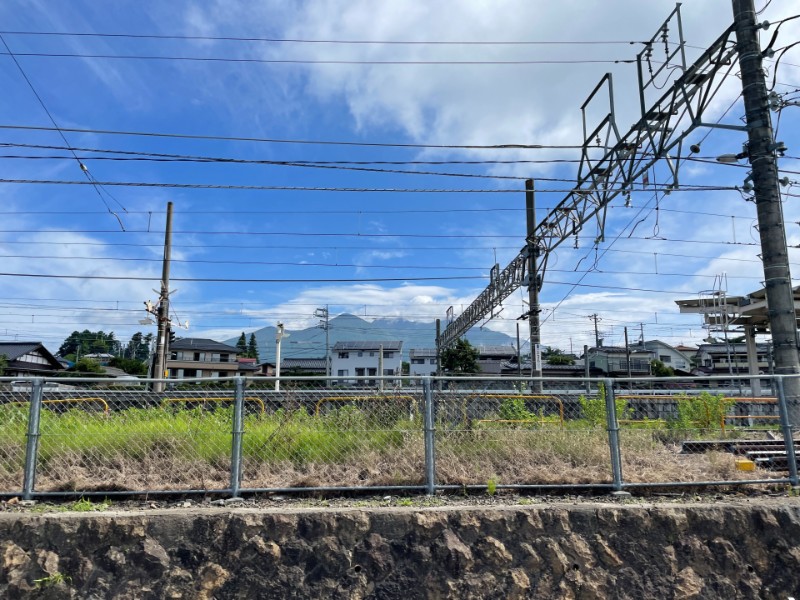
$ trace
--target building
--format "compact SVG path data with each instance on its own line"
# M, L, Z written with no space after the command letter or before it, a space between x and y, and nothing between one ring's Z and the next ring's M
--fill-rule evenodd
M481 375L500 375L503 368L503 364L513 359L516 360L517 354L516 348L510 345L480 345L475 347L478 352L478 358L477 360Z
M237 359L238 348L212 340L200 338L180 338L170 344L170 354L167 366L170 378L182 379L193 378L222 378L231 377L238 374L239 366Z
M58 374L64 370L64 366L45 348L41 342L0 342L0 356L4 356L6 364L3 376L10 377L44 376Z
M746 374L750 373L749 368L747 343L708 343L699 345L695 359L696 365L695 374L702 375L711 375ZM756 364L760 374L768 373L770 368L770 343L757 343L756 348Z
M693 367L692 360L692 353L688 353L659 340L650 340L629 346L640 350L644 349L653 353L653 359L661 361L664 365L673 369L678 374L687 375L691 373Z
M285 358L281 360L281 376L295 375L296 376L323 376L327 375L326 363L326 359L324 358Z
M619 347L601 346L588 349L585 359L589 361L589 368L590 376L627 377L629 373L628 362L630 362L630 377L646 377L651 375L650 363L656 356L655 351L644 349L640 346Z
M331 353L331 362L332 376L338 377L341 384L365 385L376 385L376 382L360 382L350 379L342 379L348 377L373 377L379 374L381 348L383 353L383 375L401 375L402 363L402 341L355 341L353 342L337 342L333 347Z
M431 376L436 375L438 364L437 353L435 348L412 348L409 352L409 360L410 366L409 375L418 377L425 376Z

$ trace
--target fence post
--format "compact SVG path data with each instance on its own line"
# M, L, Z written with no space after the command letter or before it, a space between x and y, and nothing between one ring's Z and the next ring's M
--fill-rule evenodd
M790 482L793 488L798 488L798 476L797 465L792 428L792 424L790 423L787 403L784 388L783 376L778 376L775 380L778 401L779 415L787 456Z
M26 449L23 486L22 495L24 500L31 500L34 491L38 450L38 445L40 434L40 419L42 402L43 386L43 380L40 378L35 378L32 383L29 412Z
M230 485L232 497L238 497L240 492L240 487L242 476L242 446L243 424L244 385L245 380L240 376L235 377L235 396L233 416L232 442L231 457L231 472Z
M424 436L425 458L425 471L426 493L432 496L435 492L435 437L434 416L432 387L430 378L423 378L424 405Z
M607 423L607 427L610 450L613 484L614 493L618 494L622 493L623 484L619 436L619 427L616 412L615 397L613 380L609 378L604 380Z

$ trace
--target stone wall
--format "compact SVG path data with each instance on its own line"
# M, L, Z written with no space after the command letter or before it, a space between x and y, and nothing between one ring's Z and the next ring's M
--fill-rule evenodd
M797 501L788 498L782 505L685 505L547 504L528 506L409 509L401 508L315 510L207 509L173 511L31 514L0 514L0 598L140 599L145 598L363 598L411 600L417 598L659 598L752 598L785 600L800 590L800 524Z

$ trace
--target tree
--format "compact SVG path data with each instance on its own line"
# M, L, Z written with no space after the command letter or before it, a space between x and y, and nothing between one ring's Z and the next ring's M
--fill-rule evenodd
M0 354L0 376L3 376L8 365L8 358L6 354Z
M453 347L443 350L440 357L442 369L447 372L458 373L477 373L480 369L477 361L479 354L478 350L471 345L466 339L459 339Z
M670 377L675 376L674 369L666 365L661 361L656 359L652 359L650 363L651 367L652 375L656 377Z
M121 369L128 374L138 376L146 376L148 369L146 362L134 359L115 357L109 362L109 366Z
M118 343L113 332L107 333L100 331L94 332L87 330L80 332L74 331L65 340L59 348L57 355L66 357L73 354L75 358L92 353L110 353Z
M251 333L248 344L247 349L247 357L256 359L257 362L259 359L259 355L256 338L254 334L255 333Z
M570 356L570 355L559 353L557 354L551 354L546 360L548 364L553 365L575 365L575 359Z
M84 374L100 374L105 372L105 370L96 360L83 358L76 362L73 366L68 369L69 372Z
M241 335L236 344L236 347L240 356L246 357L248 349L247 346L247 340L244 332L242 332Z

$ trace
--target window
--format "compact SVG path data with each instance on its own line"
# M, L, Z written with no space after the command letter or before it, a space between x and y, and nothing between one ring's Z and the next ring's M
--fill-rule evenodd
M664 363L670 363L671 361L671 356L669 355L659 355L659 360Z
M370 351L372 352L369 352L369 356L372 357L376 356L374 351Z
M229 362L229 354L220 354L219 362Z
M193 356L193 360L197 362L204 361L205 361L205 353L203 352L195 352Z
M358 357L363 357L363 352L361 351L358 352Z
M383 371L383 375L394 375L394 370L392 369L384 369Z
M438 364L437 363L437 359L435 358L431 358L429 362L429 364L434 365Z
M425 364L425 360L421 358L415 358L411 359L411 364Z
M359 377L363 377L365 374L365 369L363 368L356 368L355 371L355 375Z
M376 376L377 374L377 369L375 368L368 368L368 375L371 376Z
M386 351L383 353L383 357L386 358L393 358L394 354L395 353L390 351Z
M338 354L338 358L341 359L348 359L349 357L349 352L339 352Z
M340 376L345 376L349 375L349 370L347 369L340 369L337 371L337 375Z

